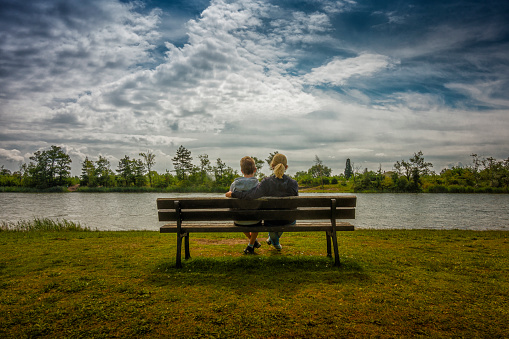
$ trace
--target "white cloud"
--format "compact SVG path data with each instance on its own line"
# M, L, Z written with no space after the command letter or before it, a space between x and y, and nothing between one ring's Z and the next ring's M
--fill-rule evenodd
M24 161L24 157L22 156L20 151L16 149L8 150L1 148L0 149L0 158L6 158L8 161L13 162L22 162Z
M29 10L17 12L14 20L22 22L23 26L5 23L2 29L4 40L2 44L3 59L18 64L11 71L9 76L3 78L1 90L5 94L1 111L5 115L16 111L16 116L22 114L24 118L30 118L35 115L50 114L52 109L65 106L66 102L73 101L85 92L123 76L127 70L136 68L139 63L150 61L150 51L154 46L150 43L158 37L155 27L158 23L159 11L155 10L144 16L135 12L131 4L123 4L113 0L87 1L75 1L58 4L47 2L35 17ZM37 7L41 3L34 2L32 6ZM22 53L23 58L16 57Z
M298 78L286 74L286 70L293 65L293 56L285 48L285 44L272 40L273 34L281 34L278 27L265 31L261 30L261 19L268 18L269 13L278 9L261 1L241 1L234 3L215 1L202 14L199 20L188 21L189 43L179 48L168 42L167 60L152 71L140 71L126 76L99 88L90 95L81 97L77 102L68 104L61 112L78 114L91 125L100 125L104 131L122 125L126 130L139 131L154 129L161 134L169 125L178 126L178 131L195 131L222 130L226 121L243 119L247 116L265 117L302 115L318 108L314 97L303 91L301 82ZM304 39L309 35L327 28L329 24L324 15L311 14L305 32L283 31L285 38ZM298 16L298 27L308 18L301 12ZM135 114L141 114L144 118L134 118Z
M445 87L467 95L482 104L485 104L491 107L509 108L509 101L506 97L506 90L507 82L500 80L484 82L478 81L474 84L454 83L445 84Z
M365 53L356 57L344 59L335 58L327 64L323 66L314 69L308 74L304 78L307 83L315 85L330 84L336 86L344 85L350 78L355 77L370 76L377 72L388 68L393 64L387 56Z

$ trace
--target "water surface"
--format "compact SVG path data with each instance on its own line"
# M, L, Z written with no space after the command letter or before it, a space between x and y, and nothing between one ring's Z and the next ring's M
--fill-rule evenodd
M509 195L480 194L355 194L357 198L356 220L348 220L358 228L393 229L458 229L481 230L509 230ZM158 230L162 224L157 219L156 199L162 197L172 197L225 196L221 194L186 193L182 194L166 193L68 193L64 194L52 193L0 193L0 222L15 222L21 220L29 220L36 218L66 219L94 229L105 230Z

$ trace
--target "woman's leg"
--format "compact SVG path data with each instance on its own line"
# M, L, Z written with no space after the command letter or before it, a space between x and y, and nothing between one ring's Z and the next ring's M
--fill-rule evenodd
M283 233L281 232L269 232L269 236L271 241L271 244L276 247L279 246L279 241L280 235L278 235Z

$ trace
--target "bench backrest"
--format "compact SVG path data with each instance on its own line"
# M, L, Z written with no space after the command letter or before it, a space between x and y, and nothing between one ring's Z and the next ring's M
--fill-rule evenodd
M310 220L355 219L356 196L330 196L269 197L253 200L236 199L219 197L215 198L158 198L157 202L159 221L178 221L180 216L180 221L207 221L244 220Z

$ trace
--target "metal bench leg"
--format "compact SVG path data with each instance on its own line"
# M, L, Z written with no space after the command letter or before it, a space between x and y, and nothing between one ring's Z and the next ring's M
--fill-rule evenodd
M181 259L182 238L182 235L179 233L177 233L177 245L176 264L176 268L182 268Z
M191 258L190 256L189 239L189 233L186 233L185 238L185 258L186 260Z
M331 258L332 257L331 250L331 233L330 231L326 231L327 248L327 257Z
M331 235L333 243L334 249L334 253L335 259L334 266L339 267L340 265L339 254L337 238L336 225L336 218L335 216L337 203L336 199L331 199L331 222L332 230Z
M180 202L175 200L174 204L175 210L177 214L177 247L176 264L176 268L182 268L181 259L182 238L183 235L181 231L182 227L182 222L181 213Z
M340 265L339 253L338 246L337 238L336 233L337 232L333 231L332 240L333 240L334 252L335 259L334 266L339 267Z

